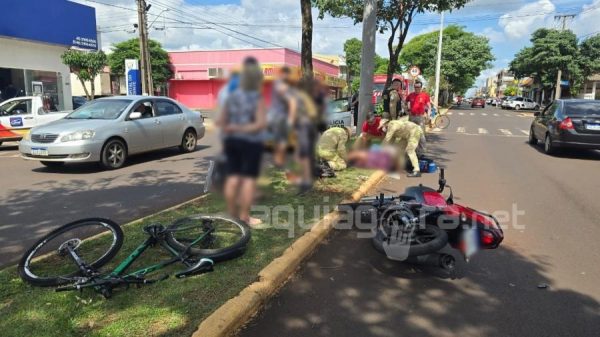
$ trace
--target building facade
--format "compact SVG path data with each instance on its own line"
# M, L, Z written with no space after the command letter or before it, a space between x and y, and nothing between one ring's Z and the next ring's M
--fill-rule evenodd
M245 58L249 56L255 57L261 65L265 79L264 92L267 102L270 97L272 81L276 78L279 69L285 66L289 67L296 77L300 77L300 53L286 48L272 48L268 49L247 49L204 51L191 51L169 52L169 56L173 67L173 79L169 80L168 95L189 107L199 109L214 109L217 104L218 93L231 71L238 69ZM346 84L344 79L340 77L340 65L314 58L313 65L315 78L326 84L330 89L331 96L339 96Z
M497 83L496 92L496 97L500 98L505 97L504 92L508 86L515 85L515 78L514 74L506 69L503 69L497 74L496 79L496 85Z
M71 47L96 50L97 46L95 8L64 0L22 0L20 1L7 1L2 4L3 14L0 26L0 101L19 96L42 95L49 97L60 111L72 109L70 69L60 61L62 53Z

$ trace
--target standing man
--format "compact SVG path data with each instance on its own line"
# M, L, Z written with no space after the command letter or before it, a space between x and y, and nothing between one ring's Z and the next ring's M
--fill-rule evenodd
M273 84L271 103L271 107L268 114L269 126L273 134L275 143L274 156L274 162L277 167L281 168L285 165L288 140L290 132L296 117L296 100L292 93L291 84L291 70L287 67L283 67L280 71L278 79Z
M406 101L409 107L409 120L414 123L420 126L425 132L425 120L427 116L427 112L430 111L431 107L430 96L426 92L422 91L423 85L421 81L416 81L414 85L414 89L415 91L407 96Z
M383 93L383 107L384 109L383 118L387 119L394 120L402 116L402 99L401 95L402 87L402 81L398 79L394 79L389 89Z

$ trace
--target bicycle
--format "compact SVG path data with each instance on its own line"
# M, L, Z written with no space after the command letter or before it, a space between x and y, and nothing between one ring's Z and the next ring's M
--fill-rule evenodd
M184 264L187 268L174 274L177 279L212 271L214 263L234 258L243 254L250 239L250 228L241 221L222 216L211 216L195 215L174 221L170 226L166 227L158 223L145 226L142 231L149 236L111 271L104 272L100 269L111 261L119 251L123 243L124 234L119 225L109 219L97 218L88 218L75 221L58 228L42 238L25 253L18 265L18 273L24 281L34 286L49 287L54 286L56 291L82 290L86 288L92 288L108 299L112 296L113 289L120 286L151 284L169 278L168 274L149 280L146 275L178 262ZM144 252L147 248L158 245L170 254L173 258L130 272L125 272ZM90 234L94 235L87 239L79 238Z
M445 129L450 125L450 120L446 113L438 113L439 109L440 108L433 105L432 106L431 111L431 115L429 120L429 124L430 128L434 128Z

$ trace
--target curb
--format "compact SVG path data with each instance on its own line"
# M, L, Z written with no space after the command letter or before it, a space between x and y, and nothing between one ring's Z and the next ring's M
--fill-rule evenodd
M258 273L258 280L245 288L235 297L226 302L200 323L198 328L191 337L219 337L230 336L244 325L270 298L284 284L306 257L310 255L332 230L340 215L337 210L328 214L284 251L282 255L275 259ZM382 180L387 174L383 171L376 171L352 194L351 201L357 201Z

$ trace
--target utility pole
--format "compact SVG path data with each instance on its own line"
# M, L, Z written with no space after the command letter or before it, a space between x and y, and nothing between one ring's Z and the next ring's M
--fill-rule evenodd
M359 97L359 106L357 126L357 134L366 118L366 113L373 111L372 101L373 89L374 62L375 54L376 24L377 0L366 0L364 5L362 37L361 65Z
M561 95L562 69L558 69L557 75L557 79L555 93L555 99L561 99ZM564 14L562 15L556 15L554 16L555 20L560 21L562 21L562 30L563 32L566 28L566 24L568 19L571 19L575 17L575 14Z
M147 12L151 6L147 6L145 0L137 0L138 20L139 41L140 49L140 64L142 88L142 93L152 95L153 93L153 85L152 80L150 56L148 48L148 39Z
M444 13L442 10L440 21L440 28L438 42L437 58L435 78L434 102L436 109L439 105L439 100L438 102L439 93L441 65L442 47L443 37L444 17Z

